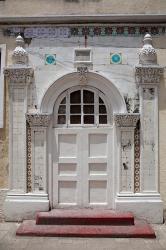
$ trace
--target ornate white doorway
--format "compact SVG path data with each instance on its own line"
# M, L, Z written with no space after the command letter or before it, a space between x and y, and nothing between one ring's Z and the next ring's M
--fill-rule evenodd
M89 88L81 86L77 86L68 90L61 94L55 104L54 111L54 118L53 155L53 207L68 207L72 206L79 207L112 207L113 181L112 175L113 161L112 147L113 141L111 108L106 101L103 93L96 89L91 87Z

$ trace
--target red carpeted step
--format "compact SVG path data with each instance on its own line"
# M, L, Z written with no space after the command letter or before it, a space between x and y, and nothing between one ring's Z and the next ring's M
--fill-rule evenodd
M105 237L132 238L155 238L155 233L151 227L150 226L150 225L143 221L135 221L135 225L121 226L112 226L106 225L108 226L98 225L36 225L35 221L24 221L17 230L16 234L18 235L27 236L36 236L57 237Z
M87 209L69 210L59 209L55 209L48 212L41 212L37 213L36 220L36 224L41 225L133 225L134 223L134 217L132 213L128 212L123 213L117 212L110 210L99 210Z

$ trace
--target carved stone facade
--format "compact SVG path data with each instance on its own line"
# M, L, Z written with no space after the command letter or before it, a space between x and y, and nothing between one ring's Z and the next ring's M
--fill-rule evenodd
M131 68L136 59L136 49L131 52L131 62L128 64L124 61L129 49L124 49L125 55L120 51L122 58L122 64L111 64L108 57L112 53L110 43L106 51L104 46L89 49L93 52L92 61L93 69L80 64L76 69L76 62L72 60L76 42L70 50L65 42L60 47L56 46L56 55L58 59L54 65L45 65L44 60L46 54L55 53L55 47L47 49L43 40L43 49L36 47L39 41L34 38L28 49L30 56L30 64L35 65L35 77L33 78L33 68L28 66L28 55L23 46L23 41L21 37L17 37L17 46L13 53L13 65L5 68L4 73L9 83L10 89L10 177L11 181L9 190L5 203L6 220L14 220L32 218L37 211L47 211L51 208L71 206L76 207L93 207L97 205L119 210L130 211L139 216L141 211L144 218L151 222L162 222L162 203L158 189L158 87L164 69L157 64L156 52L152 45L151 37L147 34L144 39L144 44L138 59L139 63L135 69L136 85ZM28 87L33 80L33 88ZM33 104L29 105L29 100L33 100ZM118 49L114 48L117 54ZM57 119L58 115L61 119Z

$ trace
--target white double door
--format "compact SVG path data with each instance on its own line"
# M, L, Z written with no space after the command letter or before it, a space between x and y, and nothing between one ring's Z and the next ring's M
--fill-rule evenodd
M112 152L113 137L112 136L112 128L62 128L55 128L54 131L53 146L52 150L53 154L53 207L79 207L83 208L90 207L104 207L111 208L112 206L113 183L112 172L113 159Z

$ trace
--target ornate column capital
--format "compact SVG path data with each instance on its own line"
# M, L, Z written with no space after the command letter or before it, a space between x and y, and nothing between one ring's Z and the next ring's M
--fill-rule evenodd
M26 115L26 119L30 126L31 127L48 127L51 120L52 115L50 114L42 114L36 113L38 114L27 113Z
M160 82L161 77L164 71L163 67L161 67L157 65L139 65L135 67L135 71L136 81L139 85L144 84L159 84Z
M140 49L139 54L139 63L135 68L135 73L136 81L139 85L144 84L159 84L161 77L161 76L163 73L163 67L159 66L157 63L157 54L155 49L152 44L152 38L150 34L146 34L144 37L143 42L143 47Z
M118 127L136 127L137 122L140 118L140 115L138 114L133 113L135 114L115 114L114 117L115 125Z
M34 71L32 67L28 66L28 62L29 60L27 51L24 48L24 42L23 38L19 35L16 39L16 47L13 52L12 55L12 62L13 64L11 66L7 67L4 69L4 73L5 77L9 80L10 84L12 84L14 87L14 84L18 84L21 86L31 82L33 75Z
M32 68L29 66L20 66L16 65L18 66L13 66L7 67L4 69L4 73L5 77L9 80L10 83L14 85L15 84L24 85L31 82L33 77L34 72L33 68Z

